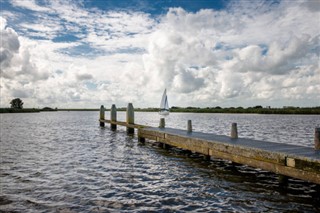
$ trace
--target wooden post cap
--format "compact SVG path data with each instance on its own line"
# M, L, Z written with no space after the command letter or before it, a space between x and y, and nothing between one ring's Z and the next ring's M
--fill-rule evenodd
M165 118L160 118L159 128L165 128Z
M232 123L231 130L231 138L236 139L238 138L237 123Z
M114 104L112 104L111 109L110 116L110 120L113 121L117 121L117 112L116 105Z
M112 104L110 111L110 120L113 121L117 121L117 112L116 105L114 104ZM115 130L117 129L117 125L115 124L110 124L111 130Z
M127 124L134 124L134 109L132 103L128 103L126 114L126 120ZM130 134L134 134L134 128L127 127L127 133Z
M105 118L105 110L103 105L101 105L100 110L100 120L104 120ZM100 126L103 127L105 126L105 123L100 121Z
M187 125L187 130L188 132L192 132L192 121L190 120L188 120Z
M132 103L128 103L126 114L126 120L128 124L134 124L134 109Z

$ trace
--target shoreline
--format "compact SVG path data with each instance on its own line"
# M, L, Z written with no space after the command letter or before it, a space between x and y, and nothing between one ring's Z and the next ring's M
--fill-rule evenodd
M236 108L232 107L228 108L210 108L208 107L204 108L190 107L184 108L176 107L172 107L171 109L170 107L170 112L175 113L220 113L243 114L301 114L316 115L320 115L320 107L292 108L256 108ZM137 112L157 112L160 110L157 108L135 108L133 109ZM58 109L58 111L98 111L101 109ZM117 111L126 111L126 107L119 107L121 108L117 108ZM110 109L105 109L105 111L110 111Z
M251 108L253 107L245 108L240 107L236 108L232 107L228 108L213 108L205 107L207 108L191 107L184 108L180 107L172 107L169 112L176 113L224 113L229 114L227 113L234 114L276 114L309 115L320 115L320 107L308 107L302 108L298 107L284 108ZM20 109L4 108L0 108L0 113L31 113L46 112L69 111L98 111L101 109L87 108L81 108L59 109L46 110L40 109L30 108ZM157 108L135 108L135 112L157 112L160 110ZM117 109L117 111L126 111L126 107L122 107ZM110 109L105 109L106 111L110 111Z
M41 110L33 108L20 109L6 108L0 108L0 113L39 113Z

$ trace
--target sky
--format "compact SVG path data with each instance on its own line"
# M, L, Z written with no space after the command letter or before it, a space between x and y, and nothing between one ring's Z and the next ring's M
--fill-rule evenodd
M112 104L122 107L131 102L136 107L159 107L163 91L166 87L170 106L223 107L247 107L259 105L275 107L290 106L307 107L320 106L320 0L289 0L285 1L277 0L233 0L66 0L0 0L0 31L1 39L0 60L1 66L0 107L9 107L12 98L19 98L23 100L25 108L41 108L45 106L63 108L99 108L101 104L108 108Z

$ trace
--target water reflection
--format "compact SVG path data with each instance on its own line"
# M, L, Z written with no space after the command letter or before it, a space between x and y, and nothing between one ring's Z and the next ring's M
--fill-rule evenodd
M278 178L275 174L241 165L234 165L226 161L215 159L206 162L202 156L176 149L164 150L151 144L142 145L138 143L136 137L127 136L125 128L119 127L117 131L110 131L109 127L99 128L97 119L98 112L58 112L56 113L24 114L11 114L1 115L1 164L0 168L1 186L0 211L35 212L106 212L133 211L148 212L153 211L184 212L188 211L217 212L223 211L230 212L272 212L297 211L312 212L319 211L319 200L316 196L316 185L292 179L286 187L279 187ZM310 146L313 136L313 129L319 121L319 116L280 116L201 114L173 114L165 121L168 126L186 129L186 120L192 119L195 130L220 134L228 134L231 122L238 122L240 136L246 136L258 139L267 139L271 141L297 143ZM158 125L157 113L136 113L136 122L154 126ZM124 113L119 113L118 120L124 120ZM15 118L24 122L14 123Z

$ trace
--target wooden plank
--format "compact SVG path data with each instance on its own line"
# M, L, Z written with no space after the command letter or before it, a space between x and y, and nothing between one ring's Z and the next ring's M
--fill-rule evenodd
M208 155L209 153L209 149L207 145L206 147L206 142L198 139L192 139L175 135L167 134L167 136L166 140L170 145L185 149L203 154Z
M287 144L276 143L242 138L235 138L231 139L230 137L204 133L194 132L169 128L152 128L148 126L136 124L128 124L127 122L104 120L106 119L100 119L99 121L138 129L138 137L155 141L168 145L200 153L205 155L232 161L236 163L243 164L280 174L320 184L320 150L315 150L311 148Z
M125 122L121 121L117 121L105 120L99 119L100 122L103 122L113 124L119 125L127 127L139 129L140 128L146 128L151 126L142 125L138 124L129 124Z
M146 131L143 129L141 129L140 132L146 134L151 135L164 139L165 137L165 133L151 130Z
M292 145L268 142L264 142L250 139L231 139L225 136L218 136L210 134L198 133L191 133L187 131L165 128L146 128L140 130L146 138L151 136L157 140L167 144L173 146L215 157L233 161L234 162L247 165L265 170L315 183L320 184L320 152L310 148ZM158 135L164 135L164 138L159 139Z
M308 171L297 169L293 167L283 166L285 165L278 164L256 159L244 157L239 155L233 155L229 153L226 153L214 150L210 150L210 155L214 157L232 161L241 164L243 164L273 172L275 173L284 175L315 183L320 184L320 174L315 172L316 171Z

